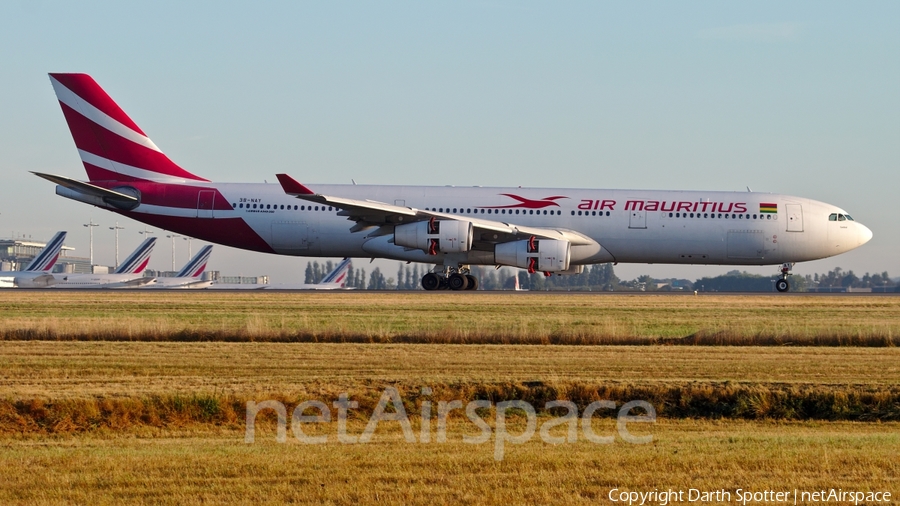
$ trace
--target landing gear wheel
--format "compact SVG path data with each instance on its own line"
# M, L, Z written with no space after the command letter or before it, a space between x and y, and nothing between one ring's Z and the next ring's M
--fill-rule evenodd
M784 279L780 279L776 281L775 286L777 291L780 292L788 292L790 287L788 281Z
M466 290L468 286L468 280L466 276L458 273L453 273L448 278L448 287L452 290L458 291L461 290Z
M478 279L475 277L471 275L466 275L468 282L467 290L471 290L472 291L477 290L478 286Z
M434 273L427 273L422 277L421 284L424 290L429 291L436 290L440 288L441 282L441 277Z

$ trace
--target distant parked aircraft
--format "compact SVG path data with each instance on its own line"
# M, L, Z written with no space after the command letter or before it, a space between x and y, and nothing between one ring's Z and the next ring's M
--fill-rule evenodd
M155 283L147 285L141 288L152 289L194 289L207 288L212 284L212 280L203 280L201 276L205 270L210 257L213 245L206 245L177 273L175 277L157 277Z
M317 284L285 284L265 285L264 289L285 290L331 290L345 288L345 286L351 262L351 258L344 258L338 265Z
M52 238L35 258L29 264L24 271L0 271L0 288L45 288L56 283L56 279L50 272L58 260L67 232L61 230Z
M211 289L258 289L281 290L332 290L344 288L351 261L351 258L344 258L340 263L317 284L278 284L274 285L264 284L230 284L214 283L207 288Z
M136 288L156 282L154 278L142 276L148 262L157 238L149 237L143 241L133 253L118 267L114 273L106 274L55 274L56 281L52 288L76 288L85 289L108 288Z

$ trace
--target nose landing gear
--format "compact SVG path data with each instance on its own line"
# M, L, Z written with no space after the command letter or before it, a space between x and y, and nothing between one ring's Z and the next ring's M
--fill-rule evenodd
M784 263L781 267L781 278L775 281L775 286L776 290L783 293L790 291L790 286L787 277L791 275L792 263Z

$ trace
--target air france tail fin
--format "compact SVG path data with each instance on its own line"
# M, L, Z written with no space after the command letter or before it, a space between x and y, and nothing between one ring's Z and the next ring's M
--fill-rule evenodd
M90 181L160 181L165 182L208 181L181 168L169 159L89 75L81 74L52 73L50 79Z
M67 232L60 231L49 241L41 252L30 262L24 271L35 272L50 272L57 261L59 257Z
M119 265L115 272L117 274L139 274L143 272L149 262L150 257L157 238L155 237L149 237L142 242L134 252Z
M183 278L192 277L199 277L205 271L213 246L211 245L206 245L177 273L175 277Z
M319 285L336 285L340 287L344 285L350 266L351 258L345 258L335 267L336 268L323 278Z

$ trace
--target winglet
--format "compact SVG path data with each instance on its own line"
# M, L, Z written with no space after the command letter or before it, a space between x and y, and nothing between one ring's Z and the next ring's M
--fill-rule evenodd
M286 194L293 195L314 195L314 193L307 187L286 174L277 174L276 176Z

